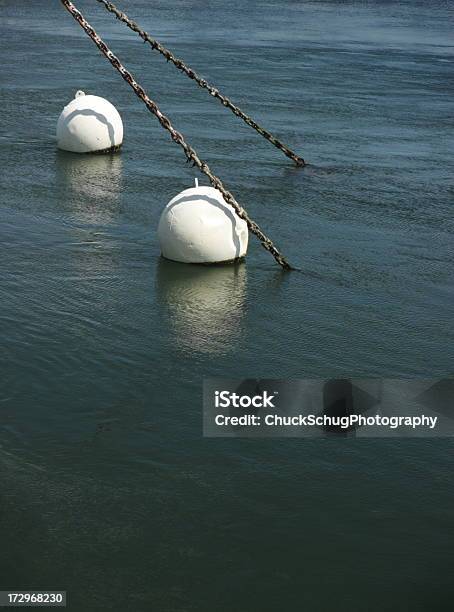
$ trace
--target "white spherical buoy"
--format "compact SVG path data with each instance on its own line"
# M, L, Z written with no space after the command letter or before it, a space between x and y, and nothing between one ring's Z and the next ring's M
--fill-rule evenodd
M199 187L196 178L196 186L180 193L167 204L160 218L158 229L158 235L162 254L165 258L175 261L186 263L219 263L233 261L246 255L248 243L248 226L225 201L221 193L212 187L204 186Z
M84 153L116 150L121 146L123 139L123 125L121 117L115 107L108 101L98 96L87 95L82 91L78 91L73 99L63 110L58 120L57 127L57 144L58 148L68 151L79 153Z

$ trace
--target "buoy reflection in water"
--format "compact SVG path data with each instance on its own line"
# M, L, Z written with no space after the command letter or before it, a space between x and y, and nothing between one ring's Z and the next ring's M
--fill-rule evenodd
M243 262L234 265L216 266L190 265L167 261L162 258L158 262L156 280L157 297L161 305L165 308L175 343L180 348L189 352L196 351L218 355L234 350L242 332L242 321L245 311L247 284L246 266Z
M60 186L64 187L67 196L61 204L71 210L80 220L97 223L110 223L118 217L120 196L122 188L122 173L123 163L121 155L95 155L83 156L73 153L58 151L56 156L57 180Z

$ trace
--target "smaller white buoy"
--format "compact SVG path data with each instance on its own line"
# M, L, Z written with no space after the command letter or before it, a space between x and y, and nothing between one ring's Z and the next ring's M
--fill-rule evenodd
M233 208L226 203L220 191L212 187L206 186L199 187L197 179L195 179L195 187L183 191L170 201L165 208L159 221L158 234L162 254L165 258L175 261L186 263L219 263L233 261L246 255L248 243L248 230L247 223L237 215Z
M77 91L75 97L63 110L58 120L57 127L57 144L58 148L68 151L80 153L111 151L121 146L123 139L123 125L121 117L115 107L107 100L99 96L87 95L82 91Z

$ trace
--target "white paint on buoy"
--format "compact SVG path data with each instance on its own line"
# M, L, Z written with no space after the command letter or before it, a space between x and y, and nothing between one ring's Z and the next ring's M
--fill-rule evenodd
M121 145L123 140L123 125L121 117L115 107L107 100L99 96L87 95L80 90L75 93L75 98L64 108L58 120L57 127L57 147L70 152L84 153L108 150Z
M186 263L218 263L231 261L246 255L248 243L248 230L247 223L237 215L233 208L226 203L220 191L210 186L199 186L196 178L194 187L183 191L170 201L165 208L159 221L158 234L162 254L165 258L175 261Z

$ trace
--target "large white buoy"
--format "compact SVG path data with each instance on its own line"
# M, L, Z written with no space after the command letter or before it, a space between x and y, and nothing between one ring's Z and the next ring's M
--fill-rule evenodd
M233 208L226 203L222 195L217 189L207 186L199 186L196 178L195 187L183 191L170 201L165 208L159 221L158 234L162 254L165 258L175 261L186 263L221 263L235 260L246 255L248 243L248 230L247 223L237 215Z
M122 144L123 138L123 125L121 117L115 107L107 100L99 96L87 95L82 91L77 91L75 97L63 110L58 120L57 127L57 144L58 148L68 151L79 153L97 152L114 150Z

